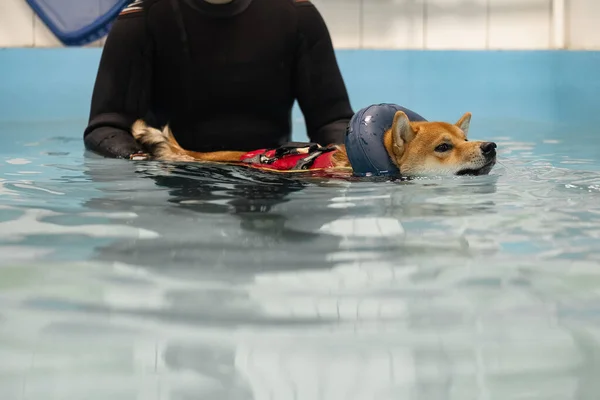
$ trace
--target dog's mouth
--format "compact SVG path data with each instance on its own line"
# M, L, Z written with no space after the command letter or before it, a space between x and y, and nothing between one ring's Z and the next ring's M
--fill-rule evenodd
M492 169L496 163L496 159L494 156L494 158L488 161L487 162L487 163L480 167L475 169L471 168L461 170L456 173L456 175L461 176L469 175L470 176L474 176L485 175L489 174Z

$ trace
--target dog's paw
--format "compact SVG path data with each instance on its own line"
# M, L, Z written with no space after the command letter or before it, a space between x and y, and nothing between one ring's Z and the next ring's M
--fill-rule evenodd
M130 155L129 158L130 160L137 161L144 161L149 160L151 159L151 155L147 153L143 153L139 152L141 153L135 153Z

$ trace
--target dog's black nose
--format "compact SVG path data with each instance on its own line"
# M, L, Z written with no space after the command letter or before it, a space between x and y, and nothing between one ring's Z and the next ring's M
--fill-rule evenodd
M480 147L484 155L490 155L494 153L497 146L496 143L492 142L484 142L486 143L482 143Z

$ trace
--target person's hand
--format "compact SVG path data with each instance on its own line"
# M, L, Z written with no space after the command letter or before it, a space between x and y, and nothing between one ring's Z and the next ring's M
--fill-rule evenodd
M108 126L98 128L84 137L84 140L86 148L102 155L109 157L133 160L146 160L151 158L151 154L147 153L145 149L136 141L130 133Z

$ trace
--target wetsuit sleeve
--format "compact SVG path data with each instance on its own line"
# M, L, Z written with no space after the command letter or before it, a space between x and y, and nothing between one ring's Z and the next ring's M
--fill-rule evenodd
M136 142L131 134L130 127L136 119L145 116L149 107L151 74L152 64L150 60L151 45L146 28L144 12L139 11L120 15L113 25L104 46L92 96L89 124L84 132L84 141L86 148L100 154L111 157L128 158L131 154L142 151L142 147Z
M307 130L307 134L310 140L324 145L344 142L346 126L353 114L348 95L336 58L329 31L320 13L313 4L305 0L296 0L295 5L298 17L298 46L295 70L295 94L305 119Z

